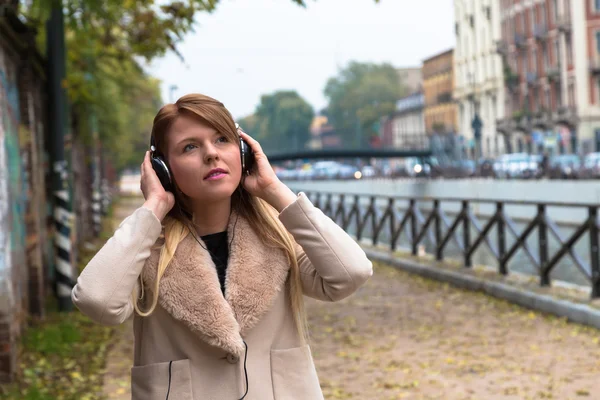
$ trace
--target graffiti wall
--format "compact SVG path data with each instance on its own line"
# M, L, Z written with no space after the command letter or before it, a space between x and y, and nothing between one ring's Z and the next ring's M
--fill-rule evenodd
M19 141L19 93L17 83L17 68L12 59L6 56L4 52L0 47L0 297L0 313L7 314L9 309L15 312L21 310L21 301L26 298L26 280L24 276L26 269L24 260L25 244L25 215L26 187Z

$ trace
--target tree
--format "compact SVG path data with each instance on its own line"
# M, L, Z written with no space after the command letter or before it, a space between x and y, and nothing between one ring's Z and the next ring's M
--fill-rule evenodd
M369 63L351 62L347 67L338 72L338 76L329 79L324 90L324 94L328 100L327 114L332 124L339 133L344 142L359 147L365 145L372 136L377 134L377 124L380 118L394 111L396 105L396 101L402 97L405 91L394 67L389 64L378 65Z
M263 95L254 115L256 119L255 124L256 136L266 151L297 150L304 148L310 137L310 126L314 116L314 112L310 104L305 100L295 91L278 91L272 94Z

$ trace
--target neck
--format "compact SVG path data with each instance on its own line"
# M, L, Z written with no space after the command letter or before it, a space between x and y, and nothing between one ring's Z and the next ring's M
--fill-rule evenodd
M205 204L194 206L193 221L197 234L201 236L222 232L227 230L231 208L231 201L229 198L227 201Z

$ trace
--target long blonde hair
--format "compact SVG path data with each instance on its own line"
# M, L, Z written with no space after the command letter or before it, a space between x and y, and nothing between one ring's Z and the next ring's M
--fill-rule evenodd
M283 250L287 255L291 268L287 283L293 315L301 340L308 341L308 328L303 298L299 267L297 261L294 240L279 220L274 209L261 199L251 195L241 187L232 194L232 208L238 212L240 217L245 218L265 245ZM191 117L213 128L235 143L239 140L234 121L231 115L221 102L202 94L189 94L179 99L176 103L163 106L155 117L152 130L156 147L164 156L166 152L166 137L173 122L180 116ZM138 302L144 298L144 283L140 281L141 293L139 299L134 295L134 307L137 314L143 317L149 316L157 306L160 281L171 261L179 244L192 230L191 215L188 200L184 194L178 190L175 178L174 187L175 205L163 220L164 242L161 246L151 305L147 311L141 311Z

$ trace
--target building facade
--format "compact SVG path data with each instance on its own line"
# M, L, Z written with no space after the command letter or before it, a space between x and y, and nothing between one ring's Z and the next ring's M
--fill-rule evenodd
M454 0L456 47L454 53L454 69L455 79L454 98L457 103L458 115L458 132L462 137L468 154L473 155L479 148L483 157L491 157L505 153L504 136L497 134L496 120L504 115L504 83L501 57L496 51L496 44L501 37L500 4L499 0ZM472 124L476 114L482 122L480 139L475 138Z
M424 97L422 92L418 92L400 99L397 103L395 112L391 117L391 125L392 147L400 149L405 149L422 148L427 139L424 116Z
M514 151L555 154L570 153L584 154L594 151L600 151L600 88L598 78L600 72L600 1L592 0L501 0L500 5L501 35L502 39L498 42L497 51L503 57L505 89L505 114L498 128L506 134L509 147Z
M425 130L427 134L440 133L448 134L457 132L457 116L456 105L453 99L454 80L453 63L453 50L449 50L424 60L422 69L423 79L424 108Z
M398 77L402 85L406 90L406 94L410 94L418 92L422 90L422 71L421 67L408 67L406 68L397 68Z

